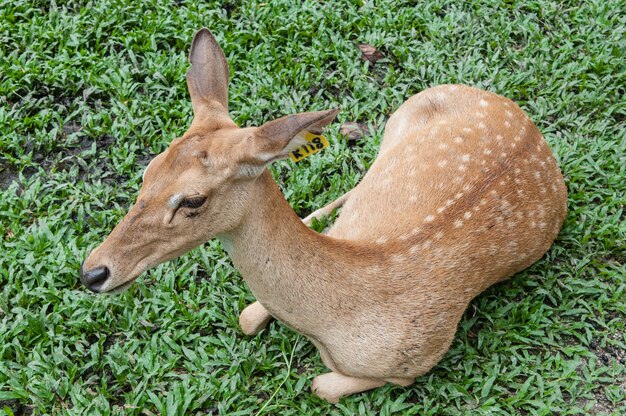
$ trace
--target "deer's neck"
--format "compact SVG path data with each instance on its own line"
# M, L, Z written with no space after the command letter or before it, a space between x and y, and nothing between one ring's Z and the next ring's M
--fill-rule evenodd
M331 301L341 293L341 281L365 268L350 252L354 250L354 245L350 242L333 239L315 232L306 227L287 202L267 171L260 177L252 195L252 208L245 217L240 225L230 232L219 237L232 259L235 266L239 270L258 300L276 317L286 322L297 329L305 332L306 323L299 322L302 315L307 313L308 308L319 311L315 304L320 300Z

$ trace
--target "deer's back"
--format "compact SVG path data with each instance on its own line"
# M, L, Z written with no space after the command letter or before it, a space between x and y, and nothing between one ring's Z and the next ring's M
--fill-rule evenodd
M431 88L411 98L398 109L388 122L379 155L363 179L350 196L329 235L339 238L370 241L383 249L406 253L405 260L424 258L430 250L438 250L441 258L471 256L479 263L490 257L516 257L517 261L501 273L510 273L528 265L544 253L557 235L565 216L567 196L563 178L551 151L538 129L515 103L495 94L469 87L456 85Z

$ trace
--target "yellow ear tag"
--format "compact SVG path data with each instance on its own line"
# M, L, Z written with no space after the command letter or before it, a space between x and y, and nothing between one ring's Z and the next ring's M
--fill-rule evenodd
M323 149L329 146L329 142L327 140L324 136L306 132L305 137L307 143L302 145L298 148L290 152L290 156L293 161L297 162L313 154L317 153Z

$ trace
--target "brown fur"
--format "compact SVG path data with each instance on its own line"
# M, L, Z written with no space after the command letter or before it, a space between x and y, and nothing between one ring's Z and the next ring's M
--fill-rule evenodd
M307 228L288 205L264 165L286 156L303 130L317 130L332 120L336 111L300 114L279 119L259 128L240 129L227 117L224 88L228 81L223 54L206 28L197 34L190 55L193 66L187 77L196 117L189 131L153 160L147 171L137 203L106 240L85 262L84 269L107 265L111 275L100 291L124 287L147 268L179 255L215 236L220 239L258 300L241 314L242 329L252 335L266 325L270 314L310 338L333 373L317 377L312 389L329 401L390 382L406 386L433 367L448 349L460 318L471 299L490 286L529 266L546 252L557 235L566 214L567 191L553 155L537 128L514 102L491 93L460 85L434 87L407 100L389 120L377 159L359 185L348 194L319 213L344 204L341 214L327 235L320 235ZM170 208L172 195L207 195L208 201L198 210Z

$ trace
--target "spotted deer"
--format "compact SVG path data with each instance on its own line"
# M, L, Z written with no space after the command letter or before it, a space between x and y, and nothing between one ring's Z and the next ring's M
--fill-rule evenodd
M255 335L274 317L312 340L329 372L313 378L312 389L318 396L335 403L342 397L392 383L406 387L431 369L449 348L461 316L471 300L487 288L524 269L542 257L556 237L566 214L567 195L564 181L553 154L536 126L514 102L498 95L463 85L446 85L430 88L410 98L389 118L377 158L360 183L344 196L301 221L282 195L266 166L287 156L302 144L305 132L318 132L333 120L338 110L309 112L286 116L256 127L239 128L228 115L228 65L220 47L207 29L199 30L192 41L187 82L194 114L189 130L149 163L136 203L101 245L91 252L81 268L80 279L91 290L98 293L122 291L146 269L176 257L217 236L257 299L239 315L244 334ZM325 235L307 228L311 220L341 206L342 212Z

